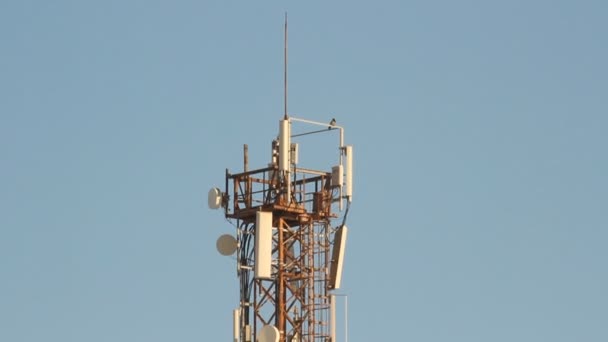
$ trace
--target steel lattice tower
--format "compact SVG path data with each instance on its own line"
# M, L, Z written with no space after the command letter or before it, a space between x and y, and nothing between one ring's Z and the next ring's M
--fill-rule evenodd
M344 129L336 124L336 119L324 123L289 117L287 109L287 15L285 19L284 117L279 122L279 136L272 142L270 163L262 169L249 170L248 146L244 145L244 171L235 175L226 170L224 191L214 187L209 193L209 207L215 209L222 207L226 218L234 223L236 230L235 236L223 234L217 242L218 251L226 256L236 253L240 296L238 306L234 313L234 342L335 342L335 296L332 292L340 287L347 228L345 224L352 197L352 146L344 146ZM292 143L292 138L312 134L329 133L339 131L338 165L329 164L328 170L314 170L302 168L298 165L298 143ZM292 123L320 126L324 128L292 135Z
M244 150L244 172L233 174L226 170L224 191L214 187L209 194L210 207L215 208L223 207L225 216L236 225L236 236L222 236L218 241L218 248L225 256L236 252L240 294L238 307L234 312L234 338L236 342L260 341L265 342L306 342L335 341L335 326L332 290L339 289L347 229L345 223L352 196L352 146L343 146L343 128L336 125L334 120L329 124L288 117L280 121L279 138L272 143L271 163L265 168L249 170L247 144ZM301 168L297 165L298 155L298 144L291 144L291 138L305 134L330 132L335 130L340 132L339 164L322 171ZM291 135L291 126L293 122L325 126L324 129L296 135Z

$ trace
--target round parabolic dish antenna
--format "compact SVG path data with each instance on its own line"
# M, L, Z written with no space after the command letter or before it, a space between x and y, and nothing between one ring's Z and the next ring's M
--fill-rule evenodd
M219 209L221 205L222 195L222 194L219 188L215 187L215 188L210 189L208 195L208 205L210 209Z
M225 256L228 256L234 254L237 249L237 241L232 235L228 234L224 234L219 237L216 243L216 247L219 253Z
M261 330L258 335L258 341L261 342L278 342L280 337L280 333L278 329L274 326L270 325L265 325Z

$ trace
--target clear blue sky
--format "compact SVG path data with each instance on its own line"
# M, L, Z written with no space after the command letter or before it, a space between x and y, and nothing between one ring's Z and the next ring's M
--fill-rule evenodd
M505 341L608 341L608 43L608 9L605 1L305 1L4 1L0 2L0 341L59 341L228 341L231 337L231 311L238 299L234 260L219 255L214 248L217 236L232 231L220 213L206 208L206 192L211 186L223 184L224 169L241 170L242 144L249 143L252 165L264 166L282 114L282 28L285 9L290 17L290 113L322 122L335 117L346 129L346 140L355 146L355 189L343 286L349 297L350 341Z

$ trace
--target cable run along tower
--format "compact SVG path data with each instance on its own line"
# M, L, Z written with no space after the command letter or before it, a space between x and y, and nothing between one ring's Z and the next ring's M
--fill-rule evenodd
M336 342L336 291L340 286L347 232L346 220L352 199L353 161L353 147L344 143L344 128L337 125L335 119L324 123L289 116L287 110L287 19L285 22L285 112L278 126L278 137L271 142L269 163L261 168L249 170L248 146L244 145L244 171L236 174L226 170L224 189L212 188L207 196L210 209L223 209L225 217L235 225L235 233L222 235L217 241L217 249L223 255L236 255L236 271L239 284L239 300L233 312L233 342ZM332 134L338 136L336 145L323 147L335 151L336 158L323 170L308 169L299 165L300 143L298 137L314 134ZM301 133L293 134L291 128L297 125Z

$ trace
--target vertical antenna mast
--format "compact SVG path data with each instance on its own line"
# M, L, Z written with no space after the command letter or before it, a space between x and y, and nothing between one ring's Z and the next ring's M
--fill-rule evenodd
M287 21L287 12L285 12L284 35L284 120L288 119L287 102L287 94L288 90L287 85L287 70L288 56L287 52L288 46L287 44L288 40L287 34L288 36Z

